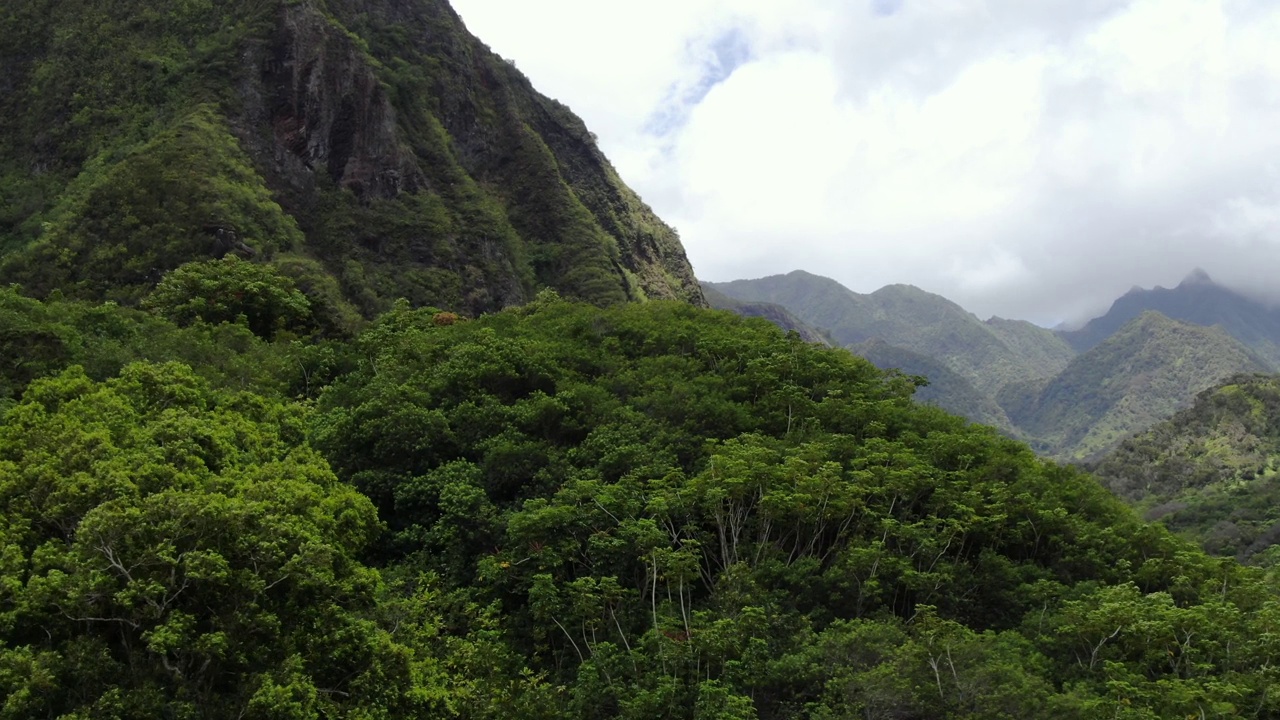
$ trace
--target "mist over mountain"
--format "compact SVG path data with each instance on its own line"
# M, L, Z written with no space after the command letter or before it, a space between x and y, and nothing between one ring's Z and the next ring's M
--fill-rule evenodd
M1079 329L1062 332L1060 336L1078 351L1083 352L1099 344L1126 323L1147 311L1156 311L1170 318L1206 326L1216 325L1263 357L1274 366L1280 366L1280 310L1242 293L1215 283L1204 270L1196 270L1175 288L1134 289L1115 301L1105 314L1089 321Z

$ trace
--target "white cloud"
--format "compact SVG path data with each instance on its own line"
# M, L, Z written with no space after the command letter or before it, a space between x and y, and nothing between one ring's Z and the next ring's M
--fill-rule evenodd
M680 231L700 278L722 280L806 268L867 292L887 283L908 282L946 295L976 312L1049 321L1100 309L1132 285L1172 284L1196 266L1219 279L1258 288L1280 268L1280 132L1280 5L1272 0L797 0L653 0L643 3L620 0L453 0L473 31L525 70L540 89L568 103L589 123L625 179Z

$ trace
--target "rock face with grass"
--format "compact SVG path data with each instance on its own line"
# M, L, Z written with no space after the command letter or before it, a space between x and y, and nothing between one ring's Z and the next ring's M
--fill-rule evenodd
M135 0L14 0L0 16L5 74L0 101L0 188L6 200L0 218L0 278L41 294L57 289L81 297L136 302L167 270L231 252L266 263L282 255L304 256L335 278L345 298L368 315L384 309L397 297L474 314L525 302L544 286L599 305L661 297L703 303L678 237L619 178L585 126L567 107L536 92L522 74L469 34L445 0L180 3L160 8Z

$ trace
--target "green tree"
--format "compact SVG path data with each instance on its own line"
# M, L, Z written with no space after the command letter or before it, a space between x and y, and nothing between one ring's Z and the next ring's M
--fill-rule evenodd
M277 272L272 266L242 260L233 254L220 259L187 263L168 273L145 299L143 306L180 325L188 325L197 321L215 324L226 322L242 322L259 336L270 340L279 331L305 332L316 327L309 301L295 286L293 281Z
M11 717L81 713L142 717L166 715L312 717L363 707L377 713L413 708L411 653L375 621L382 580L356 558L380 530L369 500L337 481L321 458L301 444L305 410L252 395L214 393L185 366L134 364L106 383L94 383L77 368L34 383L0 428L0 511L4 516L5 612L0 715ZM68 690L58 693L41 691L51 683Z

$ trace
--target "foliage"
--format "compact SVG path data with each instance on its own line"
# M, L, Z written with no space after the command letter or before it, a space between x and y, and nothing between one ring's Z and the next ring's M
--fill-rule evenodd
M1272 554L1257 557L1276 542L1280 488L1277 482L1276 456L1280 456L1280 379L1269 375L1237 376L1198 395L1195 404L1148 430L1124 441L1120 446L1091 465L1107 487L1146 511L1148 518L1156 519L1203 545L1209 552L1270 563Z
M251 3L15 0L0 7L0 176L3 276L26 281L0 295L0 718L757 718L1276 717L1279 604L1274 576L1207 555L1137 516L1086 474L1037 459L1027 447L912 399L918 380L755 321L672 302L622 303L647 298L701 299L675 235L619 181L583 123L473 39L442 0ZM901 330L954 356L985 393L1012 386L1033 410L1040 380L1070 355L1053 337L1017 323L983 323L921 291L897 286L866 300L884 316L861 329ZM154 314L98 300L149 298ZM361 332L355 310L379 318Z
M10 291L2 295L12 351L28 361L6 370L12 400L0 425L0 717L406 717L944 718L1270 716L1279 601L1272 580L1229 560L1217 561L1138 518L1089 476L1038 460L1023 446L911 399L917 383L840 350L811 345L762 321L662 301L600 310L544 292L527 307L472 319L401 303L351 341L269 343L236 324L176 326L147 312L55 299L40 303ZM176 352L204 366L129 361ZM298 390L320 398L312 405L283 399Z
M211 107L203 107L119 162L105 167L90 165L54 211L48 230L28 251L8 260L3 272L41 295L57 288L72 296L134 301L166 272L188 261L235 252L266 255L301 244L302 237L295 224L274 201L237 142Z
M323 329L354 330L349 305L371 318L399 297L472 315L522 303L544 286L598 304L665 296L700 302L700 293L677 237L618 178L579 119L562 105L537 94L525 79L469 34L444 0L386 3L187 0L161 8L134 0L98 1L13 0L0 11L0 64L7 70L0 84L0 276L41 297L55 289L74 297L134 304L167 272L185 263L233 253L262 259L287 250L314 281L338 289Z
M1136 518L1089 477L1041 462L1017 444L909 400L914 384L839 351L812 346L761 323L659 303L600 311L547 296L527 309L444 326L429 312L397 308L357 340L362 367L324 392L313 437L338 472L374 499L390 529L378 553L382 563L439 576L452 596L496 609L511 651L566 690L564 717L1090 717L1119 712L1150 718L1267 707L1270 590L1244 568L1212 560Z
M522 687L522 704L537 709L546 693L533 678L488 679L515 661L483 637L483 617L471 620L478 634L466 642L440 639L443 609L427 582L389 582L358 558L381 529L370 501L335 478L323 459L303 442L307 409L248 393L214 392L183 365L132 364L108 382L94 383L78 367L34 383L0 426L0 544L5 550L0 622L0 717L316 717L495 716L484 709L512 704L508 693Z
M145 307L180 325L188 325L197 321L213 324L241 320L258 336L270 339L280 330L304 332L315 326L311 318L310 303L288 278L281 275L269 266L251 263L230 255L221 260L188 263L167 274L143 302Z
M55 298L42 302L22 296L14 287L0 289L0 356L6 359L0 366L0 398L17 400L32 380L58 373L74 365L82 367L93 380L106 380L126 365L139 360L184 362L215 387L252 388L269 395L304 393L308 375L331 373L344 363L333 343L265 343L244 326L196 324L184 329L152 314L108 304L101 305Z
M96 385L77 368L35 383L7 417L0 436L0 501L6 522L4 540L14 566L4 627L5 664L30 663L40 670L23 681L11 675L5 687L7 718L113 709L122 716L200 713L225 716L244 706L273 717L284 698L300 713L314 714L326 707L404 694L409 668L388 635L367 618L379 593L377 575L355 561L355 553L377 534L377 519L369 501L337 481L316 454L299 447L303 422L299 409L264 402L256 397L212 394L188 369L177 365L129 365L116 380ZM51 683L74 692L45 693L39 685Z

